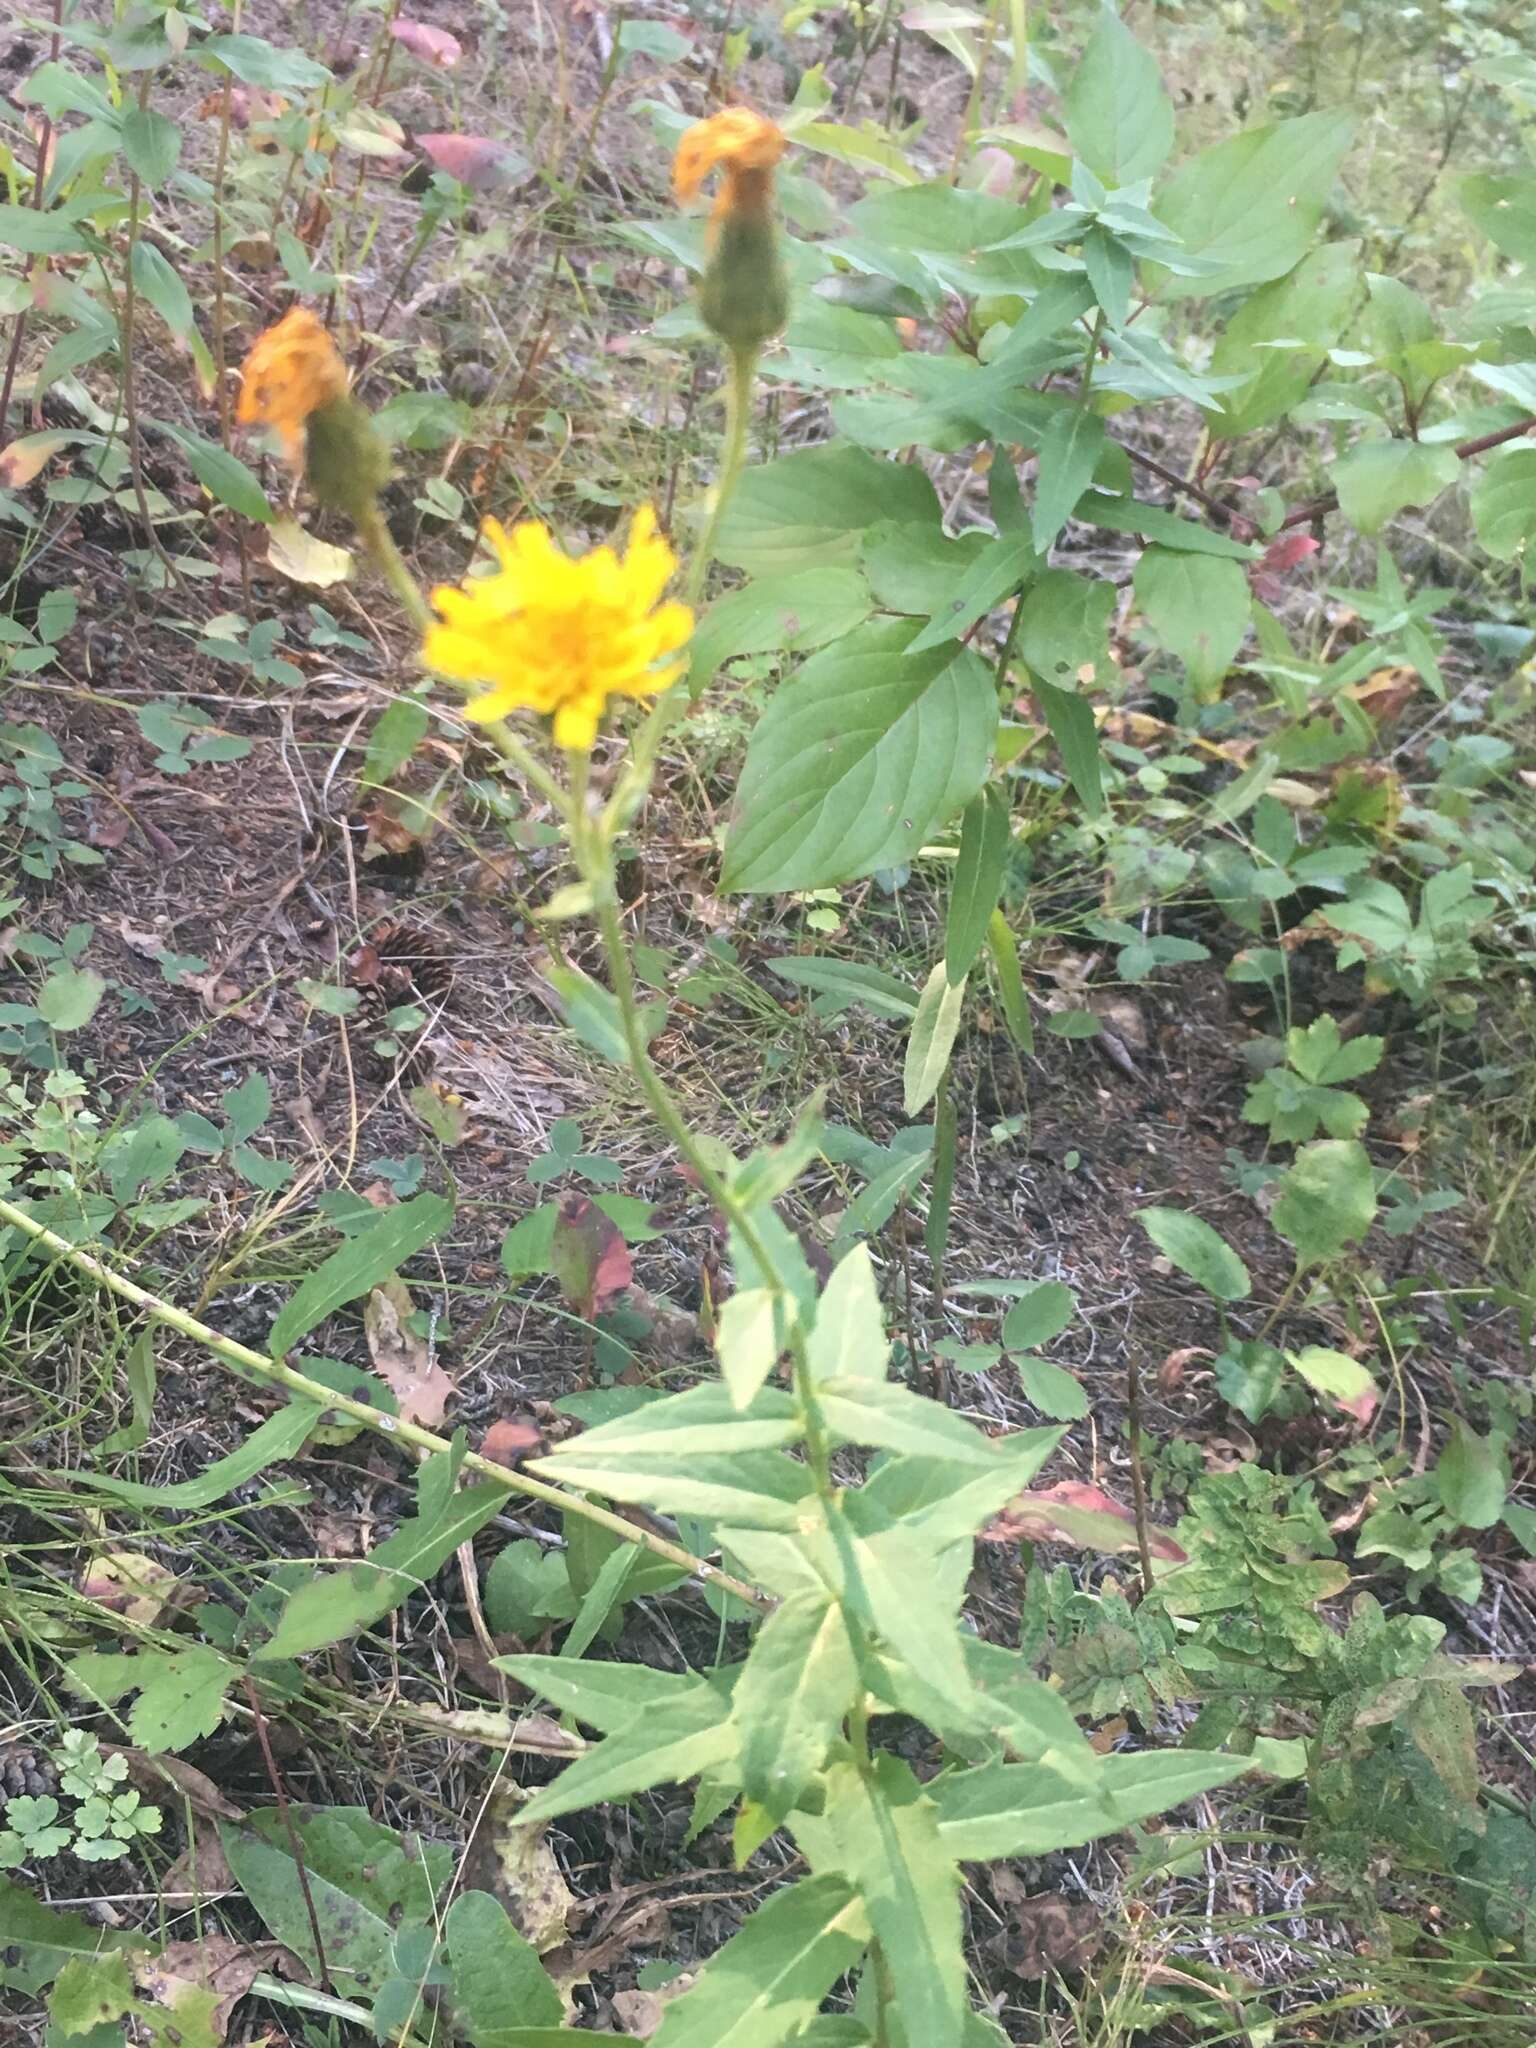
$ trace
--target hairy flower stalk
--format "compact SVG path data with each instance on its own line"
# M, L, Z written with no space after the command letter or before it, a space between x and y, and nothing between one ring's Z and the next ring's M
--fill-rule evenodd
M775 170L786 148L786 138L774 123L750 109L735 107L720 111L684 132L674 159L673 185L679 204L694 201L711 173L719 169L722 177L710 218L708 256L699 291L700 316L728 348L732 362L726 388L726 421L721 467L703 534L691 562L687 595L694 604L701 598L721 519L745 461L750 400L756 362L764 343L782 330L788 316L788 294L773 211Z

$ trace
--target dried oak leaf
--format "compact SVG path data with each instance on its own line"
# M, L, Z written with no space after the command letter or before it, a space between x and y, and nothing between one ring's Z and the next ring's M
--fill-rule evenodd
M1057 1891L1026 1898L1014 1907L1010 1923L991 1946L1011 1974L1026 1980L1036 1980L1052 1974L1081 1972L1095 1956L1102 1942L1102 1921L1098 1910L1087 1899L1070 1899Z
M407 1288L399 1280L389 1280L371 1290L364 1312L365 1332L373 1365L398 1398L400 1419L433 1428L442 1421L455 1384L433 1358L428 1344L405 1327L414 1307Z

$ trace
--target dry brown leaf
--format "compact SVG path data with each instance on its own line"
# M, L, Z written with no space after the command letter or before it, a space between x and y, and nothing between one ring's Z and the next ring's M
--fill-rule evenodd
M390 34L417 59L437 70L452 70L462 61L463 50L458 38L449 31L420 22L396 18L390 25Z
M414 1307L407 1288L396 1279L372 1289L364 1313L365 1332L373 1365L398 1398L401 1419L431 1428L442 1421L455 1384L432 1357L428 1344L404 1326Z
M211 1819L243 1820L246 1811L227 1798L206 1774L177 1757L169 1755L153 1757L141 1749L127 1748L115 1750L103 1744L105 1754L121 1754L126 1760L130 1781L148 1797L164 1799L169 1784L196 1814Z
M1102 1921L1098 1910L1087 1899L1071 1899L1056 1891L1028 1897L1014 1908L1010 1924L994 1944L995 1951L1011 1973L1024 1980L1036 1980L1058 1972L1081 1972L1093 1958L1102 1943Z
M180 1586L175 1574L161 1563L130 1551L105 1552L91 1561L79 1588L81 1594L138 1626L151 1627L173 1602Z
M282 1952L276 1942L249 1947L221 1933L209 1930L198 1940L172 1943L158 1954L139 1956L132 1965L139 1988L183 2022L178 2032L197 2030L204 2022L216 2040L223 2040L233 2008L247 1992L256 1975L271 1968ZM168 2028L166 2038L175 2038Z
M444 1734L526 1753L570 1757L582 1754L588 1746L578 1735L564 1729L549 1716L534 1714L514 1717L494 1709L442 1709L426 1702L410 1709L410 1719L437 1729Z
M622 1990L614 1993L611 2000L613 2015L627 2034L641 2040L649 2039L660 2027L667 2005L690 1988L695 1981L694 1973L685 1971L658 1990Z
M167 1872L162 1884L163 1894L168 1900L206 1900L239 1890L226 1856L217 1827L210 1820L194 1819L188 1845Z
M504 1781L485 1804L464 1855L465 1888L485 1889L500 1899L517 1928L541 1955L568 1942L567 1915L577 1902L567 1886L544 1827L518 1825L519 1807L532 1795Z

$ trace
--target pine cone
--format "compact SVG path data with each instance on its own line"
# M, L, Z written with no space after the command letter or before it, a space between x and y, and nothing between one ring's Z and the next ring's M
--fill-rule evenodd
M11 1798L23 1796L40 1797L57 1793L59 1782L58 1770L47 1755L19 1744L0 1743L0 1808Z

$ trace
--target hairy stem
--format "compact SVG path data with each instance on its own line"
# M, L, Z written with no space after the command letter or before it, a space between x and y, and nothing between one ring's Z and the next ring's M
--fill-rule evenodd
M0 1223L12 1225L60 1258L170 1328L197 1342L223 1363L315 1402L321 1408L341 1412L379 1432L427 1453L445 1453L452 1448L447 1438L335 1391L284 1364L220 1334L191 1315L120 1274L39 1223L10 1200L0 1197ZM566 1489L537 1480L471 1451L462 1458L462 1467L561 1510L571 1512L762 1609L773 1604L761 1590L722 1571L683 1548Z

